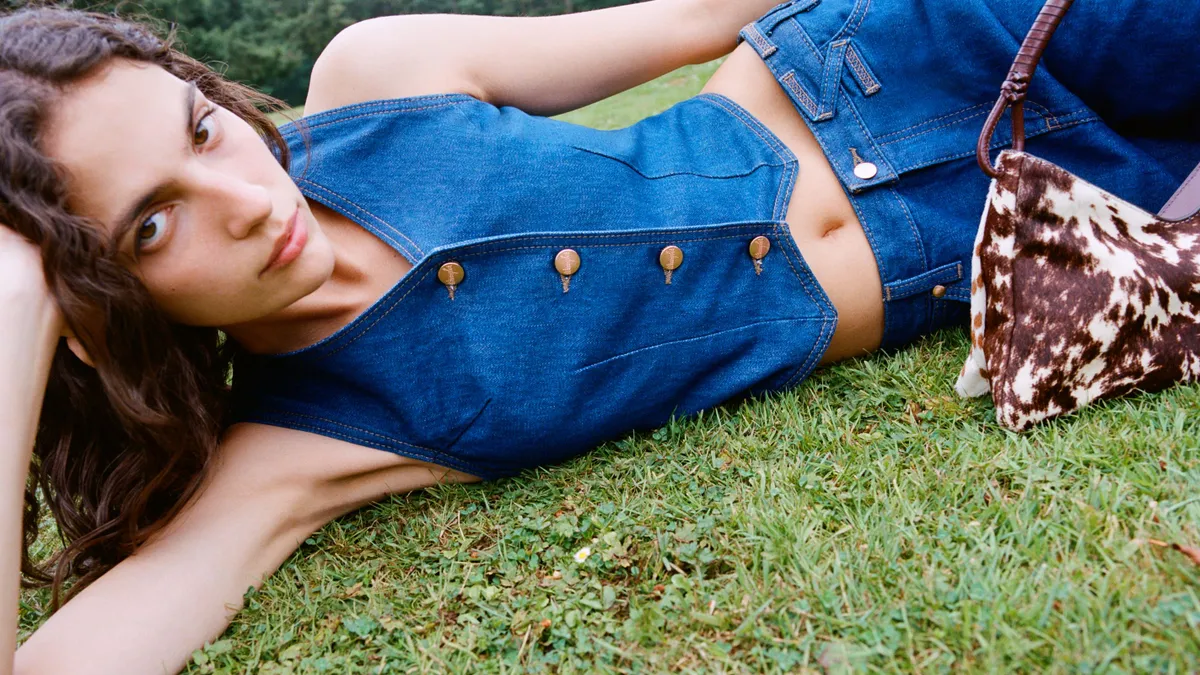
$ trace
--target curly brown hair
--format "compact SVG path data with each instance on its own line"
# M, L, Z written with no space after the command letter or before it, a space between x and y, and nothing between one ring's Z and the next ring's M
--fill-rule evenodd
M25 496L22 586L38 588L53 585L51 612L58 610L63 583L78 576L60 602L64 603L134 551L179 512L201 486L227 421L231 364L239 347L216 328L182 326L168 321L139 280L119 261L115 244L121 233L105 235L97 223L67 211L66 172L41 151L49 112L70 86L99 71L115 57L156 64L183 81L194 83L207 98L242 118L257 130L286 170L290 159L285 141L263 110L278 111L287 107L281 101L229 80L174 48L174 28L163 37L140 20L52 7L27 8L0 16L0 221L41 247L47 282L62 311L64 321L91 357L94 368L79 361L62 341L56 351L42 409ZM39 565L30 559L30 547L37 538L43 501L56 520L63 546Z

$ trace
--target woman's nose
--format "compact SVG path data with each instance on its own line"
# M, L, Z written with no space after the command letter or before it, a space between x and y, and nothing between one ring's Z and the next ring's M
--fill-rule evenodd
M228 229L231 236L237 239L241 239L251 235L257 226L269 224L273 209L271 195L268 188L240 177L226 174L213 174L208 182L212 197L221 213L220 219Z

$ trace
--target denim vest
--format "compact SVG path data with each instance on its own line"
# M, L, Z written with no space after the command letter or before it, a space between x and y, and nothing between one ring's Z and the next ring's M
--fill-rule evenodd
M494 106L465 95L440 95L378 101L331 110L303 118L310 140L295 123L281 129L293 155L292 177L307 198L325 204L370 231L412 262L414 267L360 317L316 345L281 355L246 355L234 362L234 419L307 431L443 465L489 479L569 458L634 429L653 427L744 394L776 390L799 382L816 366L834 332L837 313L800 255L783 219L799 167L795 156L767 129L729 98L705 93L622 130L601 131Z

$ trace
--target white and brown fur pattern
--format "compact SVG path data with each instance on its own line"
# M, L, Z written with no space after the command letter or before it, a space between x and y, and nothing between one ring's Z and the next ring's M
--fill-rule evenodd
M1200 380L1200 216L1177 222L1165 221L1109 194L1050 163L1012 150L999 157L1000 176L993 182L974 250L971 307L971 350L955 387L962 396L993 395L999 423L1020 431L1044 419L1076 410L1094 400L1124 395L1135 390L1156 391L1178 382Z

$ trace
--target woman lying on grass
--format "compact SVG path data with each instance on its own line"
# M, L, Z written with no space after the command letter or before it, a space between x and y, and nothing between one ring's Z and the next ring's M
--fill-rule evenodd
M576 15L532 19L436 15L379 18L344 29L316 61L303 120L277 130L258 108L279 103L218 76L139 26L109 17L53 10L22 11L0 18L0 259L0 454L4 456L3 573L11 637L18 576L55 588L75 577L66 603L16 652L20 673L177 673L195 649L224 631L248 586L258 586L313 532L332 519L388 495L442 483L495 479L582 453L603 441L741 396L794 387L819 365L903 344L966 317L972 241L988 183L974 163L974 141L1018 44L1042 2L899 0L655 0ZM1078 6L1056 38L1029 98L1030 150L1154 211L1200 158L1196 77L1200 46L1173 18L1184 10L1130 1ZM660 76L729 53L701 94L624 130L598 131L547 119ZM40 567L29 558L39 520L39 487L68 545ZM1131 55L1124 43L1157 46Z

